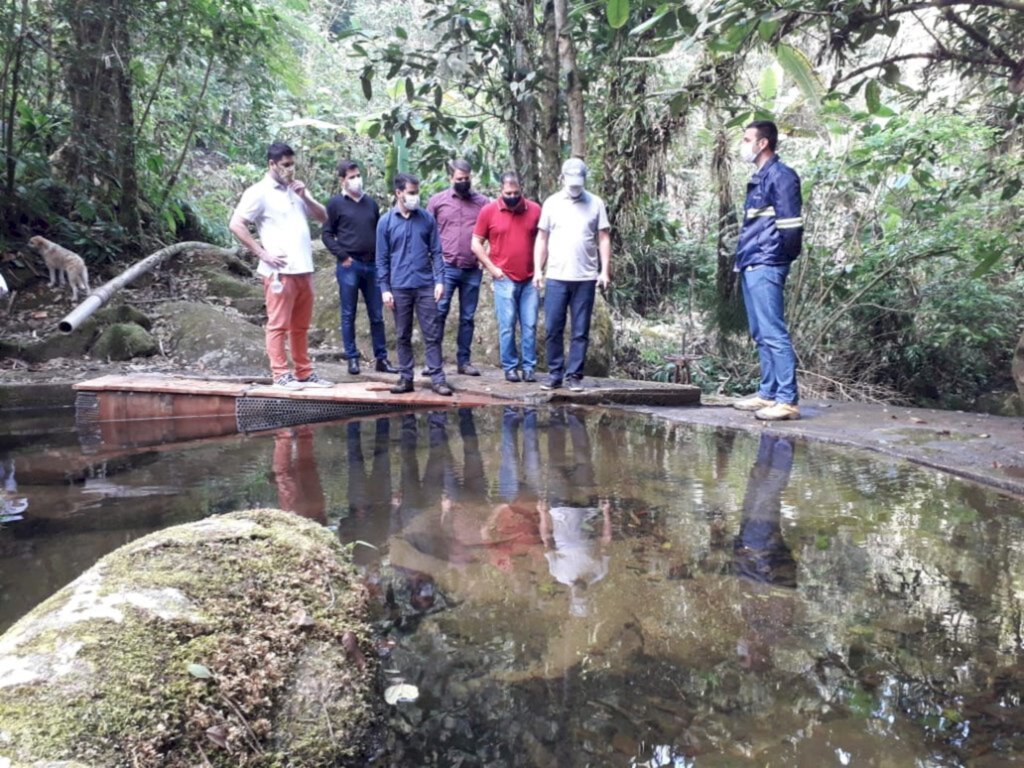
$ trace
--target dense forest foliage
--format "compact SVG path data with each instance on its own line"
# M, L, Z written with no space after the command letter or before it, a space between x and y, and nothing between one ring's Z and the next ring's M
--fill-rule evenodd
M698 355L698 381L710 388L746 390L757 368L744 329L731 262L746 174L736 155L742 126L754 118L776 119L785 136L779 152L803 177L807 232L787 298L805 388L835 396L969 405L990 390L1010 385L1010 358L1024 321L1020 207L1024 162L1024 4L1018 0L601 0L417 0L399 5L347 0L8 0L1 8L0 136L3 248L15 252L35 233L71 247L99 268L128 261L166 242L197 238L227 243L226 217L243 186L260 175L267 142L285 139L299 151L300 173L322 200L336 189L334 164L349 155L366 166L371 190L383 198L390 175L406 168L422 175L430 191L445 183L444 161L460 154L475 163L477 186L493 194L496 174L513 167L525 175L528 194L541 199L556 187L558 166L570 153L584 157L593 171L590 186L607 200L614 225L614 308L623 329L623 364L632 375L664 376L667 351ZM652 320L669 332L648 333Z

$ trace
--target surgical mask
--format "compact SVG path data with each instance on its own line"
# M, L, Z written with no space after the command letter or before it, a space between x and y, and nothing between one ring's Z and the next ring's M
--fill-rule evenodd
M754 144L746 142L740 144L740 156L743 162L752 163L756 162L757 157L759 153Z
M458 181L453 183L453 188L456 193L461 196L466 196L469 194L471 187L471 180L466 180L464 181Z
M362 178L357 176L346 180L345 185L347 190L352 194L357 196L361 194L363 189Z
M412 211L418 209L420 202L420 196L417 194L405 194L403 197L403 204L406 210Z
M522 195L511 195L507 196L502 196L502 200L507 208L516 208L519 204L522 199Z
M582 194L584 189L583 185L574 185L566 184L565 187L567 193L570 197L574 199L578 199Z
M294 165L286 167L279 164L275 163L274 168L277 175L281 182L287 185L291 183L294 179L295 173L295 169Z

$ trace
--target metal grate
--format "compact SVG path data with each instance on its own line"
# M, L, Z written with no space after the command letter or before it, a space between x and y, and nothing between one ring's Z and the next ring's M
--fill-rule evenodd
M75 405L75 421L81 447L85 453L92 453L100 447L102 439L99 421L99 399L97 393L79 391L76 396Z
M236 418L239 432L252 432L324 421L330 421L356 416L392 413L403 409L395 404L371 403L346 403L243 396L236 399Z

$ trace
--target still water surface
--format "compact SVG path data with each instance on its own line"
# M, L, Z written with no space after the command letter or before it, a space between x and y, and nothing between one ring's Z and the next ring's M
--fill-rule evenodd
M392 707L386 766L996 766L1024 764L1024 504L937 473L768 435L753 437L596 410L499 408L394 416L105 456L82 452L71 411L5 412L0 423L0 471L5 488L0 523L0 631L118 545L162 527L253 506L280 506L330 526L348 543L376 595L387 682L417 685L420 698Z

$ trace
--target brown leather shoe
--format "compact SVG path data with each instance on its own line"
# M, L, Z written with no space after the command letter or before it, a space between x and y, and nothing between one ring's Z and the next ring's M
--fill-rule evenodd
M412 392L414 391L414 385L412 380L404 377L398 379L398 382L389 390L393 394L400 394Z

